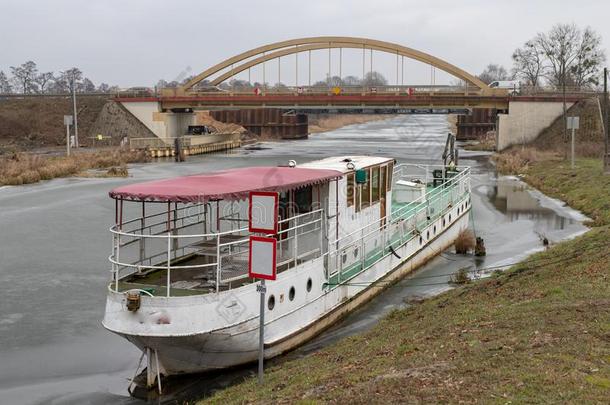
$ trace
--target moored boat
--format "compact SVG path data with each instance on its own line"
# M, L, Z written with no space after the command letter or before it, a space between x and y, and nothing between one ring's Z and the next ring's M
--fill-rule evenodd
M113 248L110 258L112 279L108 286L104 327L126 338L146 354L148 382L151 386L163 376L226 368L255 361L258 355L259 297L255 282L248 276L248 195L250 191L273 191L279 193L279 228L277 234L277 280L268 283L265 307L265 357L270 358L294 348L311 338L366 301L452 244L462 230L467 228L470 209L470 189L469 168L450 166L396 165L394 159L366 156L340 156L298 165L293 162L285 167L253 167L122 186L111 191L110 196L116 200L115 224L111 228Z

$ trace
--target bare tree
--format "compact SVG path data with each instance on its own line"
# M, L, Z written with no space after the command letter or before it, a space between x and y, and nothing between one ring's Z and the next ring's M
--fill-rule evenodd
M595 84L602 64L605 60L605 55L601 48L601 37L590 28L581 31L575 24L557 24L547 33L538 33L534 40L541 48L549 65L549 81L558 88L570 84L581 86Z
M601 36L599 35L588 26L582 33L580 42L578 48L575 62L570 69L570 74L574 82L577 87L594 86L599 85L599 81L601 68L606 59L605 53L601 47Z
M39 92L44 94L48 84L52 81L54 77L53 72L46 72L39 74L36 78L36 82L38 86L39 90Z
M510 76L507 71L503 66L496 64L490 63L484 70L481 74L478 75L478 78L487 84L497 81L509 80Z
M0 94L8 94L12 92L12 88L8 79L6 75L3 71L0 71Z
M365 86L383 86L387 85L387 80L381 73L376 71L372 71L365 74L362 84Z
M85 77L82 80L77 86L77 92L79 92L90 93L95 92L96 88L94 84L90 79Z
M357 86L361 85L361 79L355 76L351 76L351 75L343 78L343 84L346 86Z
M513 72L514 76L522 78L531 86L538 86L547 69L545 62L545 55L543 50L537 41L530 40L526 42L522 48L517 48L512 56L514 63Z
M79 86L83 78L83 75L81 70L75 67L74 67L62 72L61 73L61 79L66 85L69 91L72 92L75 86L77 92L79 90Z
M336 76L327 77L327 85L330 87L339 87L344 85L344 83L341 77L334 75Z
M16 85L22 92L24 94L35 92L37 88L36 79L38 70L37 69L36 63L32 61L28 61L17 67L12 66L10 67L13 79Z

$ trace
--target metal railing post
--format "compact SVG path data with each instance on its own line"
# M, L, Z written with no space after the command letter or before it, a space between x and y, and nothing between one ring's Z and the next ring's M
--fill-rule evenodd
M297 228L298 221L299 220L295 219L294 239L293 250L294 261L294 265L295 269L297 267L298 251L298 226Z
M168 236L167 241L167 291L166 296L170 298L170 293L171 273L170 275L171 269L171 234L169 231L167 235Z
M145 203L143 201L142 206L142 216L140 222L140 228L141 226L140 234L139 249L139 253L140 263L143 263L145 256L145 240L144 236L145 220L145 212L144 205Z
M365 262L366 254L365 249L364 234L364 230L362 230L361 233L361 244L360 248L361 252L361 271L364 270L365 266Z
M221 272L221 267L220 246L220 234L216 234L217 242L217 247L216 251L217 257L217 261L216 266L217 264L216 275L216 293L219 293L220 282Z
M119 245L120 241L119 236L120 235L114 234L113 252L113 256L116 262L114 265L115 288L115 292L117 292L118 294L119 288Z

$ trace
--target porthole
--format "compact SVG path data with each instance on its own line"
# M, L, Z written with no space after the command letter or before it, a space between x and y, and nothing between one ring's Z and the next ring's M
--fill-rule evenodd
M358 252L359 252L358 248L355 248L354 251L354 258L357 258L358 256Z
M442 226L444 227L446 225L446 221L444 217L442 219Z
M451 222L452 218L451 214L449 214L449 222Z
M342 263L345 264L347 260L347 255L345 252L342 256Z
M307 292L310 292L312 288L312 280L310 277L307 281L307 285L306 286Z
M428 229L426 236L426 239L429 240L430 238L430 233Z
M295 296L295 290L294 286L292 286L289 291L289 300L292 301L294 300Z
M268 308L269 310L273 310L275 306L275 299L274 295L271 295L268 299Z
M434 225L433 230L434 235L436 235L437 229L436 225Z
M421 236L419 239L419 244L422 245L423 244L423 240Z

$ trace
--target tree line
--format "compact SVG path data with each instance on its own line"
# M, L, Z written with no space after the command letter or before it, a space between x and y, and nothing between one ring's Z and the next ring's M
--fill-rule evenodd
M28 61L18 66L11 66L9 75L0 70L0 94L61 94L70 93L74 90L81 93L92 93L96 92L105 93L118 91L118 87L102 83L97 86L88 78L84 76L82 71L75 67L57 73L51 72L39 72L36 62Z
M551 86L556 88L569 87L584 89L596 89L603 80L602 69L607 57L602 47L602 37L590 27L582 29L573 24L556 24L547 32L540 32L512 53L513 66L510 72L502 66L497 64L489 64L478 77L488 84L494 81L509 80L520 80L531 86Z
M365 73L364 79L352 75L343 77L336 76L332 76L324 80L317 81L311 84L315 87L334 87L357 86L386 86L388 82L384 75L376 71ZM233 89L243 91L257 88L279 89L288 87L285 83L277 82L274 84L257 82L250 82L246 80L236 79L231 79L216 86L220 89L229 91ZM175 88L185 84L191 80L195 76L190 76L180 80L174 80L170 82L162 79L157 82L156 89L169 88ZM210 87L210 81L204 80L195 86L195 89L204 89Z

